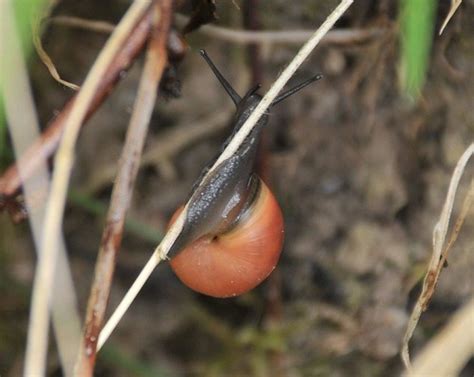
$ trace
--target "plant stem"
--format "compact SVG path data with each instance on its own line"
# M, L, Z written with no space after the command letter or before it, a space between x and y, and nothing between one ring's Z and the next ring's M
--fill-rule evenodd
M338 6L328 17L299 51L292 61L275 82L271 88L263 98L254 111L245 122L208 172L207 177L224 160L230 157L238 149L259 119L277 96L281 90L294 73L318 44L323 37L352 4L354 0L342 0ZM132 285L111 317L104 327L99 336L98 349L104 344L153 271L162 260L166 260L168 252L182 230L189 202L193 199L191 197L181 213L170 228L169 228L162 241L157 247L136 280Z

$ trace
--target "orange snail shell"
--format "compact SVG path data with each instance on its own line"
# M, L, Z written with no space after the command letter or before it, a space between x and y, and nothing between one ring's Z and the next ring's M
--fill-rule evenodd
M255 201L235 226L227 232L217 235L204 236L189 245L169 261L172 268L180 280L186 285L197 292L216 297L230 297L242 294L252 289L261 283L275 268L282 250L284 234L282 212L274 196L265 184L261 181L260 191ZM183 208L181 207L174 214L170 224L174 221Z

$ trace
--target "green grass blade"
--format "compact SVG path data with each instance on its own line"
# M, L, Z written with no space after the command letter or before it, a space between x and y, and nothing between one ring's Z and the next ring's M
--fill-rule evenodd
M434 35L435 12L437 4L437 0L403 0L401 4L400 20L401 32L401 52L400 73L401 85L406 94L414 99L418 98L424 85L429 64L429 58Z

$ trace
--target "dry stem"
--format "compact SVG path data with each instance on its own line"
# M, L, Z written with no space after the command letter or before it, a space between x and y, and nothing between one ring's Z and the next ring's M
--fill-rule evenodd
M31 144L31 146L22 154L17 163L10 166L0 178L0 195L9 196L13 196L21 186L21 181L18 171L17 165L22 163L24 177L27 177L34 173L38 166L46 162L56 149L64 129L65 123L69 116L73 105L77 97L77 95L70 99L57 116L52 120L43 134ZM102 77L98 88L95 93L86 115L84 122L90 118L112 92L114 86L120 78L122 73L127 69L143 48L144 44L149 33L150 25L150 18L146 15L136 26L130 34L126 41L120 49Z
M20 44L14 23L15 18L12 13L10 1L0 3L0 36L5 37L0 43L0 56L5 57L1 80L0 92L4 99L6 116L15 153L19 157L28 146L31 141L39 134L39 126L25 62L20 48ZM76 297L65 245L61 234L59 241L59 247L57 265L54 272L53 298L51 304L51 311L53 327L63 371L63 375L71 377L77 349L80 339L80 319L77 309ZM18 165L20 177L23 181L25 201L28 210L30 223L36 249L39 255L44 216L44 205L38 205L37 197L46 198L49 188L49 178L48 171L45 161L39 166L34 175L26 179L22 163Z
M265 30L261 31L241 30L207 24L200 27L196 32L201 33L212 38L239 44L299 44L308 40L313 34L313 30ZM376 28L364 29L353 28L349 29L335 29L328 32L320 42L326 44L343 44L362 43L373 39L381 35L385 30L381 28ZM55 16L49 20L55 24L80 28L101 33L111 33L116 25L103 21L86 19L70 16ZM176 13L175 17L178 25L183 26L187 24L190 18Z
M267 109L287 82L316 46L322 38L351 5L354 0L342 0L338 7L333 11L300 50L289 65L286 67L256 108L239 130L232 140L224 150L215 163L210 169L207 174L211 174L221 162L227 159L235 153L257 122ZM175 221L166 234L162 241L155 250L153 254L105 326L100 334L98 344L99 349L105 342L147 280L150 275L161 260L166 260L168 252L182 229L189 202L189 200L184 209Z
M432 339L415 360L412 369L405 375L410 377L429 376L434 376L453 377L458 376L464 366L474 354L474 299L471 299L467 304L454 314L452 318L446 326Z
M52 60L45 50L42 43L41 39L43 20L47 19L51 14L54 8L57 4L57 0L50 2L46 8L43 15L34 22L33 28L32 39L37 53L40 59L46 67L54 79L61 84L72 89L76 91L81 87L75 84L62 79L57 69Z
M447 246L444 247L456 193L459 183L468 161L474 153L474 143L468 147L459 160L453 173L447 195L439 220L434 228L433 235L433 251L423 283L422 291L417 301L411 314L403 340L402 345L401 355L406 368L410 369L409 342L417 325L422 313L427 307L433 294L446 257L458 233L466 215L472 198L472 184L468 193L460 216L453 231L451 239Z
M39 26L37 26L35 31L33 35L33 42L37 53L40 59L49 71L51 76L59 83L75 91L79 90L80 88L79 86L62 78L59 73L53 61L44 48L41 39L39 28Z
M167 61L166 44L171 16L171 7L170 0L163 0L155 5L153 27L145 64L139 87L137 96L120 162L118 174L114 186L109 210L103 234L95 270L94 280L88 304L83 340L81 345L76 372L76 376L91 376L95 365L97 340L103 321L111 287L116 258L121 241L126 213L129 207L143 147L154 106L159 83Z
M311 30L287 30L277 31L275 30L261 31L237 30L208 24L200 27L197 31L210 37L215 38L234 43L243 44L273 44L277 43L282 44L298 44L306 41L315 33ZM325 44L342 44L361 43L372 39L380 35L384 30L379 28L363 29L351 28L353 29L336 29L329 32L325 35L321 42ZM177 22L184 24L187 22L187 17L177 15Z
M260 44L283 43L294 44L303 42L309 39L313 32L309 30L269 31L253 31L237 30L211 25L204 25L197 31L209 36L231 42L246 44L256 43ZM74 97L64 108L51 124L50 128L32 146L22 158L27 162L26 166L31 172L37 167L36 162L44 160L54 153L63 129L62 125L66 118L72 105ZM329 31L320 42L326 44L343 44L360 43L369 41L383 33L383 29L377 28L370 29L337 29ZM104 21L90 20L69 16L57 16L47 20L56 24L81 28L107 34L114 30L115 25ZM16 166L12 165L0 178L0 194L11 196L20 188L20 182ZM110 92L110 88L104 85L104 90L97 93L98 100L94 99L94 103L89 111L87 118L91 116ZM146 21L130 35L130 41L134 38L139 42L143 43L143 26L149 27ZM115 82L119 72L125 70L128 65L115 71L110 68L111 72L117 72L111 85ZM185 24L188 17L177 15L178 23ZM118 53L125 55L129 48L125 48ZM141 46L137 45L137 52L141 50ZM129 61L133 59L135 55L129 56ZM116 61L120 61L118 55Z
M442 34L445 28L458 9L462 2L462 0L451 0L451 6L449 11L440 29L439 34L440 35Z
M38 263L34 281L25 365L25 376L45 375L48 339L49 321L48 315L58 249L61 226L68 185L73 163L75 143L82 123L103 75L133 28L144 14L150 5L150 0L135 0L99 55L87 77L77 97L66 123L63 137L55 159L55 168L53 175L51 190L47 203L41 246L41 257Z

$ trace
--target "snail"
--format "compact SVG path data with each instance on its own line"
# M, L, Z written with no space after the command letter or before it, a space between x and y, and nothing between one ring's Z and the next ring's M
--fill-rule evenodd
M242 144L233 155L223 161L208 174L211 164L203 170L190 195L182 229L168 253L172 269L181 281L193 290L214 297L233 297L249 291L266 279L276 266L283 246L284 228L282 212L274 196L268 187L254 172L254 168L261 129L268 123L268 114L264 114ZM236 106L233 131L226 141L223 148L228 144L259 103L263 97L257 93L260 84L251 89L241 98L219 71L205 51L199 51ZM317 75L280 95L272 102L272 107L323 76ZM175 213L170 222L170 226L184 208L180 207Z

